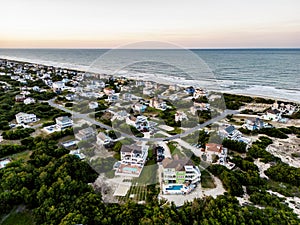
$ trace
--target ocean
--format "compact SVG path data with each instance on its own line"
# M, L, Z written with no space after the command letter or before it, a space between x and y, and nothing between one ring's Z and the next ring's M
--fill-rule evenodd
M157 49L153 50L131 49L116 49L112 50L106 49L0 49L0 58L5 58L56 66L109 74L115 74L135 78L188 85L200 86L205 88L224 91L225 92L263 96L290 100L300 102L300 49L194 49L190 50L176 49Z

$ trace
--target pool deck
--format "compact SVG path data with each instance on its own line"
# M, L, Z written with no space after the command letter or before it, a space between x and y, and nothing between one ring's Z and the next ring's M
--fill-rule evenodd
M135 165L130 165L122 164L122 162L116 170L115 175L135 177L139 177L140 174L143 168L144 167L142 167ZM125 168L129 168L133 170L128 170Z
M181 206L186 202L191 202L196 198L202 198L207 196L211 196L214 198L215 198L219 195L223 195L226 191L224 188L220 179L216 177L214 177L214 180L216 187L211 189L206 189L201 187L201 185L199 185L190 193L186 195L181 195L171 194L167 195L160 193L158 198L167 200L167 202L175 202L173 203L177 206Z

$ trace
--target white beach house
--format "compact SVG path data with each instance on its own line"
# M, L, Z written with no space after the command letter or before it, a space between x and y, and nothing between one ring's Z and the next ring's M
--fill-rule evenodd
M67 116L61 116L63 117L59 117L54 120L56 120L56 124L58 128L62 130L66 128L74 126L73 125L73 120L71 119Z
M21 112L15 115L16 121L19 124L28 123L32 123L37 121L37 118L35 114L29 114Z

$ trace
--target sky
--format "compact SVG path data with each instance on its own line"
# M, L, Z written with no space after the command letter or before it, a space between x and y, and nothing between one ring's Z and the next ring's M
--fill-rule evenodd
M149 41L169 42L187 48L287 48L300 47L300 0L147 0L50 0L1 0L0 25L0 48L114 48L131 43Z

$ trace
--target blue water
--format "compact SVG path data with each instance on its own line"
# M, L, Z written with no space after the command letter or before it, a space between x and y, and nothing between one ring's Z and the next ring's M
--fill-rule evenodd
M181 83L187 82L192 80L205 81L204 86L211 82L216 87L215 81L223 91L238 93L251 94L282 98L293 100L300 101L300 49L233 49L191 50L191 52L183 50L116 50L111 51L106 49L0 49L0 57L10 57L29 61L39 63L64 67L108 73L117 73L126 76L151 77L151 79L162 78Z
M137 170L137 168L125 167L124 166L123 171L132 172L136 172Z
M176 185L166 188L166 190L181 190L183 186L184 185Z

